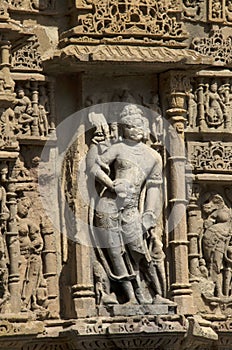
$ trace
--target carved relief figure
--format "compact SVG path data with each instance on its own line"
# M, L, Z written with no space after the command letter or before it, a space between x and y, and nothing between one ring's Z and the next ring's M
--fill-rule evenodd
M196 126L197 116L197 97L193 91L193 89L189 90L191 91L186 92L187 97L188 111L188 125L190 128L194 128Z
M46 93L45 87L41 85L39 89L39 107L38 105L39 112L38 123L39 131L41 136L47 136L48 134L49 125L48 124L47 114L49 113L49 99Z
M17 120L21 127L21 132L24 134L30 135L31 131L31 125L33 121L32 112L33 114L32 104L30 99L25 94L25 92L23 88L19 88L17 91L17 98L15 102L16 105L14 109L15 116Z
M218 92L218 85L216 81L212 81L208 90L205 95L205 110L206 116L205 118L207 123L209 127L217 127L223 124L224 120L225 106L221 97Z
M44 288L45 282L43 278L41 253L43 248L43 240L40 233L40 227L36 224L28 216L29 210L31 206L31 202L29 198L25 197L21 197L18 201L17 221L18 225L20 248L21 257L20 258L20 285L22 304L22 311L35 310L44 310L44 305L40 306L41 302L38 298L41 294L41 292Z
M6 222L9 217L10 216L9 211L6 205L6 192L3 186L0 186L0 240L0 310L9 298L10 297L8 287L8 271L7 264L9 263L8 259L8 255L6 243L5 238L6 226Z
M126 105L122 111L120 122L124 140L111 145L107 140L101 144L93 143L88 153L87 164L89 172L96 181L104 187L99 189L100 197L96 200L94 221L95 227L93 235L96 244L106 249L98 249L98 254L101 258L101 262L108 275L109 279L123 288L127 301L131 303L138 303L142 304L146 302L142 292L140 273L144 274L147 282L153 289L153 303L170 303L170 301L164 298L164 287L166 283L163 262L164 255L162 249L162 245L152 229L156 224L157 216L162 205L161 200L160 186L162 182L162 160L158 153L142 143L147 139L149 131L148 122L144 117L142 112L136 105ZM140 212L141 197L144 198L143 208Z
M204 230L202 240L202 244L203 256L206 262L206 266L208 270L209 277L211 278L215 285L215 296L219 297L223 297L223 293L228 294L225 287L225 277L223 274L226 262L226 257L231 251L230 241L231 239L231 214L229 209L226 205L222 197L218 194L213 194L209 199L203 206L204 220Z

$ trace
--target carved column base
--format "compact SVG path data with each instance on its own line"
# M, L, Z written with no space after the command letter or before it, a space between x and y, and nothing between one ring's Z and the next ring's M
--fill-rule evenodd
M72 288L73 293L72 295L74 303L75 312L77 317L80 318L96 316L95 294L94 294L92 286L74 285Z

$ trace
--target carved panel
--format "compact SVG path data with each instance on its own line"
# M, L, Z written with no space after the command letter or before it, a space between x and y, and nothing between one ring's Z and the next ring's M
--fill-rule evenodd
M179 16L181 12L180 2L176 1L171 1L168 7L160 0L153 2L148 0L136 1L132 1L122 0L118 1L114 0L106 2L103 0L94 0L91 2L92 6L92 11L87 14L78 14L78 24L75 30L75 35L82 36L102 37L117 36L121 35L121 41L127 37L131 37L138 38L146 36L146 41L148 42L153 38L155 39L172 40L175 47L176 42L182 41L187 37L187 33L184 28L183 24L179 20Z
M42 62L40 52L38 51L39 45L38 41L37 41L36 37L34 37L29 40L24 46L17 49L13 52L12 53L11 66L12 64L12 70L23 71L42 71Z
M194 50L200 53L205 55L212 56L214 59L215 63L223 63L228 64L231 62L232 58L232 51L231 47L232 43L232 37L229 35L225 36L220 28L216 30L212 30L209 35L209 37L200 38L200 37L195 38L192 42L192 46Z
M198 143L200 142L192 143L192 141L189 145L189 159L193 167L194 171L200 172L204 171L205 172L209 172L216 173L214 172L222 173L226 173L226 172L230 173L232 169L232 143L212 142Z
M232 24L232 1L230 0L209 0L209 21L211 21L215 23L221 23Z
M232 82L230 78L217 78L206 77L202 78L197 78L192 84L190 89L186 92L187 98L187 106L188 130L197 130L198 128L202 131L210 131L214 132L223 130L229 133L231 132L231 125L232 121L231 117L232 109L231 99L232 101L231 86Z
M56 0L11 0L6 0L9 5L10 10L11 9L27 11L39 11L54 10L55 8Z
M206 1L202 0L183 0L183 13L184 17L186 20L195 21L205 20L205 9Z

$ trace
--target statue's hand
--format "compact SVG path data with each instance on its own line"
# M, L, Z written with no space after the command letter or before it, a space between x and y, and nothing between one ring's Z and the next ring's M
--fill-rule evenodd
M155 214L151 211L146 211L148 212L144 212L144 214L142 216L142 224L146 231L148 231L150 229L155 227L156 225L156 218Z
M130 183L129 182L122 179L117 179L113 181L114 190L118 196L122 198L126 198L129 192L130 194L132 187Z

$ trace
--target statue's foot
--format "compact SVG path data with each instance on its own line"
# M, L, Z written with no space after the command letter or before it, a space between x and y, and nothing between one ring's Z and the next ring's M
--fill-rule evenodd
M139 304L148 304L149 302L145 299L143 294L141 288L137 288L135 291L136 300L137 299Z
M176 304L172 301L163 297L162 296L157 294L153 299L152 304L162 304L173 305Z
M115 295L113 294L107 295L109 294L103 294L102 297L102 304L105 305L114 304L118 304L118 302Z

